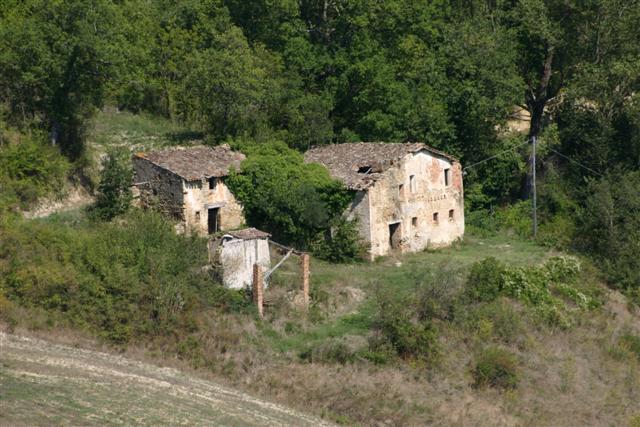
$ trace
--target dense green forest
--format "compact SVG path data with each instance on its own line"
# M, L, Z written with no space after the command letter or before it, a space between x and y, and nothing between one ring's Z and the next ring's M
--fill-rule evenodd
M636 288L640 280L637 252L640 201L637 193L640 164L640 106L637 99L640 82L640 2L619 0L425 1L320 0L236 1L232 0L182 1L21 1L3 0L0 10L0 117L2 129L3 204L27 203L59 186L66 173L81 177L88 164L85 141L88 124L98 109L111 104L122 110L164 116L211 144L227 141L241 146L278 142L301 152L313 145L352 141L422 141L458 156L466 167L466 205L470 224L492 228L500 218L527 235L527 198L530 191L529 138L539 138L541 243L591 251L615 283ZM529 133L509 132L508 122L519 107L530 114ZM309 233L309 220L281 233ZM495 212L515 203L515 208L501 216ZM12 146L19 135L25 143ZM302 179L310 173L298 167ZM322 210L318 197L309 197ZM57 149L65 157L53 158Z
M236 385L345 424L412 425L461 423L458 412L480 425L497 413L496 423L538 425L640 423L637 407L640 376L640 153L640 0L0 0L0 328L85 334L123 349L138 345L154 360L166 358L210 371ZM175 233L170 222L158 214L130 207L131 151L193 143L228 144L247 155L239 171L232 171L226 181L244 206L247 223L273 233L275 240L313 252L311 306L302 313L291 300L297 291L298 266L290 258L272 277L266 318L258 319L248 294L223 288L206 265L205 239ZM464 171L466 239L442 250L386 257L371 263L357 262L361 249L353 224L341 217L352 195L320 166L304 164L302 153L311 146L356 141L423 142L460 158ZM79 187L91 195L91 206L29 219L39 203L52 204ZM538 234L532 236L532 143L537 140Z

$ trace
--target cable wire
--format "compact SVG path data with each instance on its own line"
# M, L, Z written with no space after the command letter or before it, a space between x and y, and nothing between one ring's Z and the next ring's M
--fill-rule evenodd
M526 141L524 142L506 150L487 158L468 166L464 167L463 171L481 164L498 157L506 153L513 151L518 148L529 143L530 142Z
M604 176L604 175L594 170L567 156L553 149L549 148L550 151L564 158L593 173L599 176Z

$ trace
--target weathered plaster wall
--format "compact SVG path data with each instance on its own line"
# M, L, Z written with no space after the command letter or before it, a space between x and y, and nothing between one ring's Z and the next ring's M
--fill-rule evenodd
M175 219L184 220L184 213L183 209L184 199L182 178L144 159L137 157L133 157L134 177L134 193L137 197L137 202L140 206L153 208Z
M217 249L218 253L216 256L222 270L222 278L224 286L234 289L241 289L251 285L253 270L253 266L256 262L264 269L270 268L270 258L268 241L265 239L254 239L248 240L233 239L223 241Z
M228 230L240 227L244 222L243 208L234 196L221 178L218 178L214 189L209 189L209 184L207 180L186 182L184 184L184 207L186 226L188 230L192 230L200 234L204 235L208 234L208 209L219 207L219 226L220 230ZM199 212L199 220L198 217L197 212Z
M368 199L370 209L367 215L361 213L364 209L356 197L351 209L357 213L359 218L365 218L360 224L362 238L371 243L370 254L372 258L388 254L391 250L389 224L400 222L402 237L399 250L403 252L420 251L427 247L446 246L464 235L464 214L462 172L459 163L423 152L408 155L394 167L385 172L384 177L377 181L360 199ZM445 186L444 169L450 169L450 184ZM402 195L399 189L400 184L404 185ZM448 217L452 209L454 218ZM414 185L409 179L413 174ZM434 213L439 217L434 221Z

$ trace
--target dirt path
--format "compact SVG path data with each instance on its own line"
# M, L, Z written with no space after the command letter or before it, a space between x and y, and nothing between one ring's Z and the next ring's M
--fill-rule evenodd
M180 425L253 426L258 425L281 426L285 425L306 426L332 425L324 421L207 381L188 376L174 369L158 367L109 354L52 344L45 341L0 333L0 426L25 425Z

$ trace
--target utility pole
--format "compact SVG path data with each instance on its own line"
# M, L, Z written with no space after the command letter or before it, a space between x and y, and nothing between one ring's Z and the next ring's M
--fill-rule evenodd
M532 221L532 227L533 237L536 238L537 236L537 201L536 178L536 136L532 136L532 185Z

